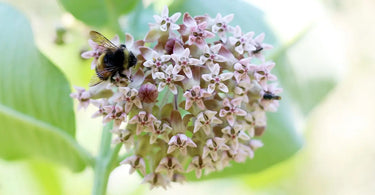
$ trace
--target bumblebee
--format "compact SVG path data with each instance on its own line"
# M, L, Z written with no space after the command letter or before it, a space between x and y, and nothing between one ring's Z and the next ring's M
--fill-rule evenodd
M101 34L95 31L91 31L90 36L91 40L97 43L101 47L105 48L104 52L101 54L97 60L97 65L95 69L96 73L93 77L90 82L90 87L98 84L109 79L112 83L114 80L113 76L118 75L123 78L128 78L124 73L124 71L137 64L137 59L132 52L128 50L124 44L117 46Z

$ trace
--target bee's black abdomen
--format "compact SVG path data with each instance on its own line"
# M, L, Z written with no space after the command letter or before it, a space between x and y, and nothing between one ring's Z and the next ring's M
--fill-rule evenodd
M135 65L136 65L137 61L137 59L132 52L129 53L129 57L128 61L129 67L131 67Z
M114 52L110 51L107 52L103 59L106 66L106 69L113 73L120 72L123 70L123 64L125 57L123 51L120 49L119 49L115 51Z

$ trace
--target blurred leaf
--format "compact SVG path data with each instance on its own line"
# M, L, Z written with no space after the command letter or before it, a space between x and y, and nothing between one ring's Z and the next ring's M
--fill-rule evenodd
M137 6L127 17L128 24L127 24L123 30L125 32L132 34L136 40L139 39L143 39L146 35L149 30L149 23L153 23L154 22L153 15L156 14L152 6L148 6L147 8L144 8L142 3L140 1Z
M72 14L76 18L89 25L97 27L109 26L110 25L118 22L118 18L120 15L129 13L137 4L138 0L60 0L60 2L66 10Z
M223 171L212 173L206 176L202 177L202 179L207 179L232 176L242 174L258 172L284 160L287 159L297 152L302 146L302 140L300 136L296 134L293 118L290 112L290 107L288 104L288 99L283 97L278 112L268 114L268 126L266 132L261 138L265 146L257 151L254 159L248 160L244 163L232 163L232 166L224 169ZM277 45L278 43L275 36L271 30L266 24L263 13L258 9L243 1L237 0L231 0L229 7L228 5L228 1L223 0L211 1L203 1L195 0L183 1L176 1L170 6L171 13L176 12L189 12L192 16L208 14L212 17L216 17L217 12L219 9L223 16L234 12L235 15L231 25L238 25L242 28L243 32L250 31L257 33L265 32L266 36L265 42ZM194 174L190 173L188 177L191 180L196 180Z
M57 170L55 166L49 163L38 161L31 161L29 164L30 171L33 176L34 176L35 180L43 193L43 194L48 195L62 195L63 191L59 175Z
M42 55L36 47L33 40L31 28L26 18L20 13L8 5L0 4L0 25L4 27L0 39L0 51L2 55L2 59L0 63L0 122L1 126L0 131L0 157L8 160L12 160L34 156L46 158L59 163L66 165L73 170L78 171L83 170L87 163L91 160L89 154L74 140L75 132L75 121L72 101L69 95L70 91L68 82L63 75L47 58Z

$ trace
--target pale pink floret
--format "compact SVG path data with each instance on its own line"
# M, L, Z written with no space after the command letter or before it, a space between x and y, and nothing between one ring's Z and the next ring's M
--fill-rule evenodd
M250 63L251 62L251 58L244 58L240 60L234 65L235 72L234 70L234 76L237 82L238 83L242 81L247 82L249 83L250 81L249 73L250 75L252 72L253 66L255 66Z
M232 144L234 150L237 150L239 142L239 139L244 140L249 140L250 138L245 132L243 129L242 125L237 124L232 127L233 126L228 126L222 129L223 136L227 142L231 143L231 146Z
M241 98L237 98L230 100L227 98L226 97L223 101L223 106L225 107L221 109L219 115L221 117L225 117L230 125L233 126L235 122L235 117L238 116L246 116L247 112L243 110L240 108L241 102Z
M137 124L136 133L138 135L143 131L151 131L151 132L155 131L153 121L156 120L157 120L156 117L151 114L144 111L141 111L131 119L129 120L129 124Z
M262 60L263 62L265 59L263 53L263 51L268 50L273 48L273 46L269 44L263 43L264 37L265 39L265 35L266 34L262 33L260 34L252 40L252 45L254 45L255 49L253 51L249 52L249 56L251 57L255 57Z
M91 100L90 103L95 106L99 108L98 109L92 116L92 118L94 118L100 116L104 116L106 115L104 107L109 105L108 100L106 99L102 99L98 100Z
M210 159L208 158L203 158L200 156L196 156L194 157L193 157L192 161L189 165L187 169L187 172L191 172L191 171L195 170L196 177L199 178L203 175L202 174L203 169L210 170L210 169L214 169L214 166L212 164Z
M229 42L234 48L237 53L242 54L245 52L250 52L254 50L255 50L255 46L251 44L253 35L254 35L254 32L249 32L245 34L242 34L241 28L238 26L236 26L233 30L233 35L235 36L229 37Z
M203 74L202 76L203 80L210 83L207 90L209 93L213 93L217 87L221 92L228 93L229 91L228 87L223 83L223 82L232 78L233 77L233 73L229 72L227 72L220 74L220 66L219 64L215 64L212 66L208 66L208 67L211 72L210 74Z
M151 173L147 175L143 178L142 184L146 183L150 183L150 190L154 188L155 187L162 187L166 190L170 183L170 180L162 174L158 173Z
M115 104L117 105L111 105L103 107L103 108L107 114L103 119L103 123L107 123L113 120L114 122L113 127L114 129L118 129L120 126L122 122L126 122L127 116L122 106Z
M230 14L223 17L222 16L220 13L218 13L214 21L214 25L212 27L212 31L213 33L217 33L220 38L223 42L224 43L226 43L227 39L226 32L230 32L233 27L229 26L228 24L233 20L234 14Z
M206 30L207 22L203 22L198 24L197 23L188 13L185 13L183 17L183 21L187 31L189 32L188 43L189 45L196 44L199 48L203 48L206 44L206 40L204 39L215 37L215 34Z
M205 106L203 102L204 98L210 97L212 95L205 90L200 88L200 86L193 86L191 90L187 90L184 94L183 96L186 98L185 109L185 110L189 110L190 108L193 104L195 102L198 107L203 110L204 108L205 110Z
M160 80L158 88L159 93L160 92L167 86L173 94L177 94L177 88L175 84L175 82L182 81L185 77L182 75L177 74L180 72L181 68L181 67L170 65L169 65L164 72L160 72L156 73L156 78L158 78Z
M170 140L168 144L169 145L167 153L171 153L177 149L184 155L188 154L187 153L187 147L197 147L197 145L188 137L184 134L178 134L174 136L173 136Z
M273 81L277 80L277 77L275 75L271 74L271 70L274 68L275 64L274 62L267 62L260 65L254 65L253 68L255 72L254 75L255 78L263 88L264 87L267 85L267 81Z
M182 13L178 12L169 17L169 11L167 6L164 6L163 10L162 11L161 16L157 15L155 15L153 16L155 20L161 31L173 30L177 30L180 28L179 25L176 24L176 22L179 18L182 15L180 14Z
M161 172L166 171L169 178L172 178L174 173L177 172L184 172L184 170L182 166L177 159L178 158L172 157L166 157L162 159L159 164L155 171L156 172Z
M205 146L204 145L202 157L205 158L209 155L210 155L213 160L216 161L218 160L218 156L219 152L223 151L230 150L230 147L225 144L226 142L225 138L215 137L212 139L208 139Z
M167 143L169 142L169 138L168 135L169 133L172 129L169 125L158 120L154 120L154 130L152 133L151 131L150 144L154 144L158 138L161 139Z
M117 94L114 95L114 101L119 102L125 102L125 112L128 113L129 113L133 105L134 105L141 109L142 108L142 104L139 97L138 96L138 92L136 89L127 87L119 87L118 90L119 90Z
M167 67L167 63L170 61L171 57L170 55L165 55L157 52L147 47L141 47L141 52L143 56L146 60L143 64L146 67L151 68L152 76L153 79L156 79L156 73L159 72L163 71Z
M130 174L134 173L135 170L139 170L144 176L146 173L146 167L144 159L140 156L136 155L132 155L134 156L131 156L122 161L120 164L129 164L131 166L129 171L129 175Z
M214 62L225 62L226 60L227 59L223 56L218 54L222 46L221 44L217 44L210 47L207 45L205 45L203 51L203 55L200 56L201 64L207 64L205 65L210 66L214 65Z
M78 110L82 108L86 109L88 106L90 102L91 95L90 95L89 91L86 91L85 88L75 86L76 92L70 94L71 97L77 99L79 102L78 106Z
M113 140L112 143L114 144L118 144L122 143L124 144L127 151L131 150L130 149L134 144L134 136L129 130L119 129L117 130L113 130L112 133L117 134L118 137Z
M176 68L181 69L182 69L185 74L187 78L192 78L192 72L190 66L196 66L200 64L200 60L194 58L190 58L190 52L189 48L184 49L183 46L176 42L173 50L173 54L171 56L173 60L175 63Z
M217 113L216 111L206 110L206 111L199 113L196 120L194 124L194 128L193 133L195 133L201 129L208 135L210 134L212 129L212 125L219 124L223 123L222 122L220 119L215 116Z

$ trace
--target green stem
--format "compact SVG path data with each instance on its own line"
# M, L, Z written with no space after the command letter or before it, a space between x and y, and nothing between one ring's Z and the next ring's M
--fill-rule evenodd
M110 131L113 127L113 123L112 122L104 126L103 129L98 157L97 157L94 169L94 182L92 195L105 195L107 187L110 172L116 167L116 165L118 154L122 144L118 144L113 148L111 148L112 134Z

